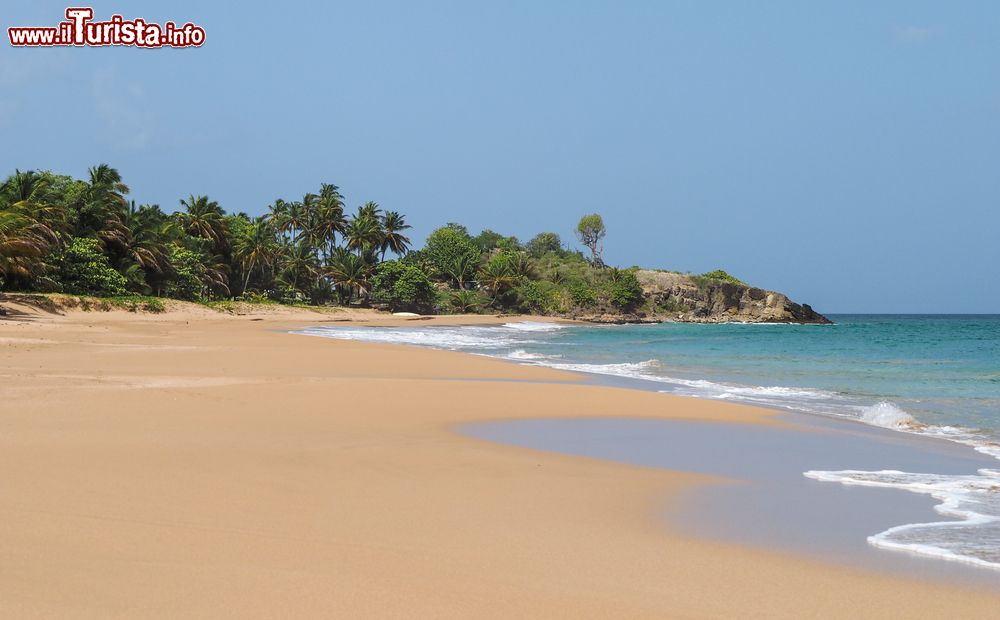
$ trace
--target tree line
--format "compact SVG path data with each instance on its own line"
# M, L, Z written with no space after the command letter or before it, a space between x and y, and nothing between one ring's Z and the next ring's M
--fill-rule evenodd
M604 268L598 241L606 234L599 214L584 216L575 232L592 256L565 249L557 233L543 232L523 244L513 237L486 230L473 237L463 225L451 223L432 231L422 248L413 250L405 215L368 201L350 212L337 185L326 183L298 200L275 200L264 215L230 214L208 197L191 195L179 201L179 209L170 214L154 204L136 204L118 171L104 163L90 168L87 180L45 171L16 171L0 185L0 290L55 292L101 296L145 295L200 301L231 299L276 301L285 303L374 305L394 310L445 311L512 310L561 314L577 309L632 310L642 302L641 289L632 271Z

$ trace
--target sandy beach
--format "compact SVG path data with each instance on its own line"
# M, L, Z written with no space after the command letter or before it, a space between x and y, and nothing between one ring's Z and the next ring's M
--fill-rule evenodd
M726 479L535 451L474 439L456 432L459 425L488 420L598 416L656 417L780 427L771 410L586 384L575 374L450 352L290 335L288 330L335 321L369 324L406 324L407 319L360 312L267 312L239 317L189 309L157 315L78 311L55 315L20 307L21 313L0 320L0 510L4 524L0 568L0 616L23 618L259 618L292 617L394 618L999 617L1000 594L849 569L789 554L697 539L672 531L660 516L684 491ZM510 317L438 317L425 322L510 322Z

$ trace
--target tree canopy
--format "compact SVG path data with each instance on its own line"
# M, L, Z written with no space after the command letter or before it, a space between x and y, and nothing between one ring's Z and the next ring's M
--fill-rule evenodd
M367 200L350 209L338 185L326 182L296 198L274 198L258 216L229 212L211 196L188 192L173 212L129 198L132 191L115 168L103 163L89 169L84 180L45 171L15 171L0 186L0 290L68 293L102 296L149 295L212 303L220 300L275 301L284 303L374 305L395 310L503 311L566 314L577 312L633 312L645 301L633 272L602 268L600 242L606 232L600 214L582 217L575 232L592 254L589 262L578 252L566 251L557 232L541 232L522 245L516 237L486 228L473 238L467 227L454 221L430 232L423 247L414 250L406 215ZM705 276L724 277L720 271Z
M606 229L601 216L595 213L583 216L580 220L575 231L578 238L582 244L590 250L594 267L603 267L602 252L602 248L600 242L606 234Z

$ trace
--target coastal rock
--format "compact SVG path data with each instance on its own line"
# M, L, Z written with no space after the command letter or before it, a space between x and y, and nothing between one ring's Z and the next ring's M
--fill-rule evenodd
M658 320L667 321L710 323L733 322L759 323L764 322L827 324L831 321L815 311L807 304L797 304L783 294L754 287L744 284L671 272L639 270L636 274L646 296L654 308L661 309L654 314Z
M636 324L659 323L665 320L661 317L654 317L648 316L642 313L635 314L621 313L596 313L592 314L579 314L568 317L577 320L602 324Z

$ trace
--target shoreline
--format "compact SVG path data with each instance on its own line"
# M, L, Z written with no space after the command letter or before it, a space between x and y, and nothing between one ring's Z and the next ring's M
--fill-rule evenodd
M836 566L785 553L701 540L661 526L656 507L682 501L684 492L721 480L712 476L630 466L470 440L453 432L454 425L494 419L632 413L651 419L694 419L781 427L772 410L585 384L576 374L433 349L301 338L274 332L315 324L316 317L161 317L154 320L113 313L36 319L16 325L0 320L4 380L0 464L8 474L0 499L8 526L6 560L0 568L0 592L16 615L91 617L137 615L157 617L238 615L253 617L334 615L470 617L660 617L667 616L764 617L989 614L1000 600L995 592L894 577ZM507 323L527 317L492 318Z
M928 496L894 489L848 488L841 485L820 485L808 479L803 452L825 450L826 461L868 462L864 467L871 469L873 458L893 456L911 463L930 464L935 471L966 468L972 470L993 464L991 459L955 443L918 436L901 436L898 432L805 413L783 412L776 416L781 425L754 426L727 423L621 417L593 418L544 418L479 422L459 427L456 432L485 441L639 466L719 476L728 482L692 489L681 507L663 511L664 528L678 528L697 537L764 549L779 550L838 565L940 582L995 587L1000 583L1000 568L980 566L969 560L937 558L876 548L866 541L871 535L914 519L923 522L943 519L933 508L941 502ZM781 446L796 448L779 454L774 450Z
M897 511L897 520L883 523L873 529L855 528L850 537L840 539L840 546L854 549L852 554L834 546L817 544L803 535L795 545L772 533L765 546L827 559L818 549L845 565L880 570L893 574L994 585L1000 577L1000 566L972 555L960 555L942 548L913 547L884 540L891 532L978 522L989 517L955 511L953 504L971 500L976 493L963 490L944 497L928 490L913 493L909 488L878 483L860 486L879 489L880 502L868 501L864 509L885 512L894 505L910 505L910 513ZM826 445L824 452L842 455L849 444L881 438L887 445L902 441L913 453L903 460L909 464L903 468L899 462L883 461L876 466L871 462L862 469L887 473L905 469L909 471L936 472L932 474L906 474L913 477L953 475L977 482L958 482L986 487L995 484L997 449L961 439L926 432L927 425L893 427L847 416L737 400L731 401L774 412L776 421L786 421L799 432L814 432L821 427L840 436L848 445ZM530 357L474 352L461 339L450 341L459 348L414 338L385 340L347 337L362 342L381 342L402 346L456 351L514 364L554 369L575 374L591 385L702 399L706 397L671 394L657 379L585 369L574 363L545 363ZM633 463L628 450L606 452L605 447L593 445L586 449L569 447L556 437L540 440L527 432L509 431L526 425L519 419L497 419L458 428L456 432L481 439L564 454L601 458L620 463ZM795 475L790 486L801 487L803 477L816 481L837 482L858 472L858 460L846 459L827 465L835 471L817 471L815 458L790 469ZM763 540L759 531L739 535L739 528L715 526L713 537L745 544ZM964 468L946 473L940 458L933 456L944 451L964 464ZM675 461L660 462L655 458L643 465L685 471L689 467ZM627 435L630 418L622 415L611 435ZM563 428L570 434L578 432L588 418L583 417ZM329 338L337 337L307 329L291 333ZM688 516L688 521L712 520L712 514ZM801 444L803 437L788 436L786 445ZM702 439L702 451L712 451L715 445ZM801 495L809 495L814 490L808 486L798 489ZM819 495L835 496L842 491L829 489ZM541 415L530 422L555 422ZM779 510L768 517L779 521L783 516ZM815 514L809 519L820 523L825 515ZM663 437L663 448L669 449L671 437ZM741 478L738 470L725 473L728 477ZM785 503L797 501L794 495L785 494ZM741 513L739 504L730 502L729 508ZM942 517L937 508L948 508L948 517ZM810 531L810 535L824 537L823 531ZM744 504L753 506L754 501L744 498ZM845 507L859 509L846 500ZM693 454L689 461L699 461Z

